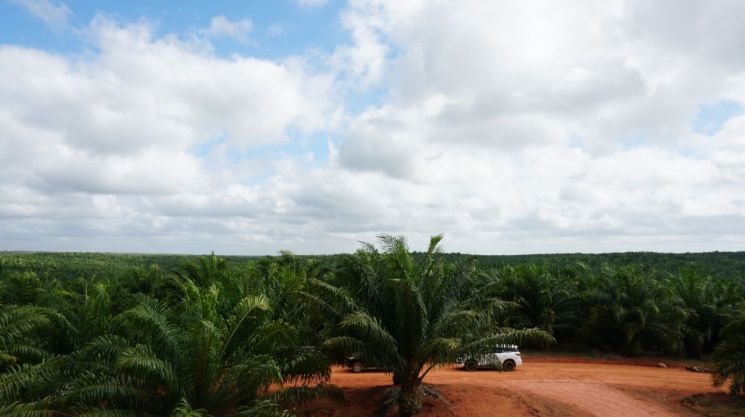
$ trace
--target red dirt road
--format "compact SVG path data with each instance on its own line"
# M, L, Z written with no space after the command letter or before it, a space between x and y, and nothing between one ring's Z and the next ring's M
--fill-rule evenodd
M440 388L446 396L456 396L449 409L432 415L479 416L558 416L589 415L609 417L668 417L681 415L682 409L666 405L654 398L673 395L683 396L695 393L719 392L711 386L710 374L691 372L677 368L661 368L611 364L577 363L527 362L515 372L498 372L487 370L467 372L457 368L448 367L431 372L426 381ZM330 382L357 392L360 388L378 386L390 384L390 375L374 372L355 374L343 368L336 368ZM505 400L510 398L510 392L524 404L523 410L518 412L514 403L507 410ZM630 394L629 391L643 392L643 396ZM478 394L469 397L470 390Z

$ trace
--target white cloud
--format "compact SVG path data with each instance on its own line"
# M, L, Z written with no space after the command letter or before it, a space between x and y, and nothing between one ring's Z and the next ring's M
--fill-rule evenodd
M9 0L12 2L22 7L49 26L55 29L61 29L67 26L72 13L65 3L61 2L54 2L50 0Z
M274 38L282 36L285 32L286 31L284 26L280 24L272 24L267 27L266 32L266 36L270 38Z
M384 22L381 16L382 12L380 6L371 2L353 2L352 6L341 15L341 23L350 33L353 44L348 46L339 46L330 58L330 63L337 74L348 82L347 88L354 90L364 90L380 82L384 76L386 57L390 51L390 47L383 38L384 30Z
M326 67L301 56L274 61L236 55L225 59L211 54L208 40L157 36L146 22L124 25L99 17L88 30L97 52L74 58L6 44L0 50L0 204L1 246L7 248L247 253L271 253L283 248L305 253L346 251L382 232L407 234L418 248L430 233L446 233L446 249L481 253L634 250L742 250L745 237L745 116L732 117L713 137L692 132L692 124L700 105L725 99L745 104L745 62L737 52L745 31L735 17L745 14L745 4L732 0L705 7L696 2L649 2L633 0L553 2L549 1L457 2L354 0L339 17L350 38L327 57ZM304 140L315 134L330 138L327 159L291 142L289 131ZM344 110L344 98L371 105L354 114ZM245 158L260 147L276 151Z
M417 217L405 220L401 230L423 234L427 230L450 230L458 247L479 252L510 251L594 250L743 248L743 230L718 227L721 222L743 221L745 202L741 197L745 175L724 161L745 160L741 145L745 129L732 133L733 120L714 139L691 133L691 122L701 104L726 97L745 103L741 81L745 63L706 48L706 44L722 45L715 50L737 50L735 41L743 30L730 16L745 12L745 6L735 1L710 9L692 4L660 3L621 1L601 3L577 1L569 5L543 1L486 3L477 1L437 2L355 1L345 20L353 33L374 33L381 50L396 51L381 61L382 54L359 55L358 67L375 66L388 85L388 100L356 116L339 146L337 163L349 171L380 173L389 184L415 183L417 198L397 204ZM664 24L685 26L685 36L678 36ZM369 78L360 70L355 81L364 85ZM387 195L401 192L391 185L382 188Z
M91 59L72 60L43 52L5 45L0 50L0 66L4 81L0 80L0 95L7 118L27 128L59 136L64 143L95 153L136 154L146 148L184 148L220 135L227 135L231 144L241 147L281 143L286 141L285 131L289 125L306 132L324 126L330 105L328 101L330 82L325 76L309 76L297 62L279 62L239 57L223 59L201 52L170 38L153 39L145 24L123 27L104 19L94 23L100 53Z
M236 210L214 206L239 204L243 200L232 196L233 190L251 190L239 184L266 174L266 170L230 168L243 162L218 160L222 154L200 155L194 150L221 137L219 146L229 149L228 154L288 143L288 130L309 134L329 125L336 109L332 101L331 76L308 74L301 59L274 61L242 57L219 58L204 50L199 43L192 45L170 35L158 39L146 22L123 26L101 16L92 23L88 35L95 44L97 53L68 57L11 45L0 46L0 178L0 220L9 233L3 239L3 245L18 245L29 232L66 244L71 236L124 235L181 230L179 215L161 214L170 200L182 207L208 203L202 210L219 217L246 207L238 205ZM103 239L101 249L118 239ZM261 161L254 161L254 169L261 166ZM259 215L247 211L244 216Z
M295 0L296 3L300 6L304 8L314 8L321 7L325 6L328 2L328 0Z
M232 21L224 16L216 16L211 19L209 27L204 31L209 37L218 38L230 38L241 41L247 41L249 35L253 29L253 22L249 19L243 19L235 21Z

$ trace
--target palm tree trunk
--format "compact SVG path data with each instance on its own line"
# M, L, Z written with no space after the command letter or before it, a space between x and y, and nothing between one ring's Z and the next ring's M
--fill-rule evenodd
M399 417L410 417L416 414L422 406L421 395L419 388L419 384L413 383L406 383L401 385L401 390L398 397L399 413Z

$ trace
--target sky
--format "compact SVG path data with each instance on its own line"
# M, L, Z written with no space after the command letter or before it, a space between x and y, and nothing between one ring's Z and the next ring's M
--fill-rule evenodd
M745 4L742 0L628 0L510 1L286 0L241 2L0 0L0 250L79 251L265 255L287 250L302 254L350 252L381 234L405 235L414 250L425 248L429 236L443 233L445 251L481 254L640 251L677 252L745 250Z

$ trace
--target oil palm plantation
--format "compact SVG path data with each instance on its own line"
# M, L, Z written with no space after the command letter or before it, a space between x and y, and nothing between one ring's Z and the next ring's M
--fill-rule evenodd
M222 318L213 309L216 294L206 290L190 316L174 316L166 306L149 299L117 316L120 333L99 337L80 352L80 365L85 367L56 401L77 415L140 415L147 414L179 416L286 415L278 404L290 399L295 401L316 395L338 396L338 392L329 386L312 384L324 380L328 373L328 364L321 355L311 349L299 346L295 330L289 323L266 320L271 310L268 300L262 295L246 297L237 304L229 316ZM298 386L269 393L271 385L298 380Z
M497 299L479 297L477 281L468 267L459 267L447 262L440 256L439 247L442 236L432 236L427 252L423 254L411 254L404 238L384 235L380 237L383 251L368 243L355 254L344 258L336 279L336 286L324 288L329 300L332 296L339 302L328 310L338 313L333 335L324 344L329 351L360 355L370 364L391 370L400 386L398 398L399 414L404 417L414 415L421 405L420 387L427 374L435 367L451 363L462 353L477 354L493 348L496 343L550 342L554 339L546 332L535 329L517 330L499 326L499 318L506 304Z
M234 288L237 278L226 271L197 284L187 274L178 274L168 278L158 291L168 303L140 294L137 303L108 320L111 330L93 337L78 350L67 355L54 355L43 352L42 362L9 368L3 374L0 390L0 416L33 416L61 415L121 417L155 415L186 416L286 416L291 405L319 397L341 399L341 391L327 383L330 363L321 352L301 339L298 329L302 324L275 318L273 300L261 293L244 294ZM24 340L34 340L36 329L49 324L49 318L32 315L31 307L25 307L27 311L13 310L0 333L17 334L8 344L13 350L4 350L3 358L14 362ZM93 309L107 305L105 297L99 293L82 306L80 313L88 317ZM21 328L17 323L24 318L37 317Z

